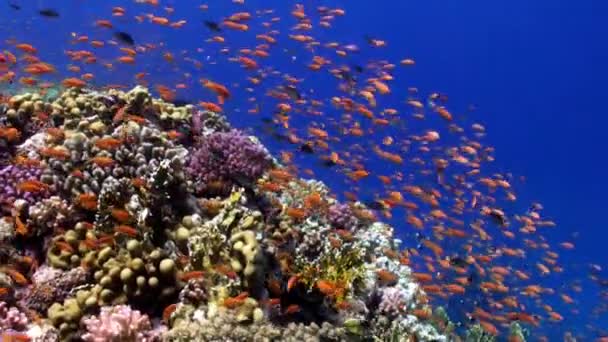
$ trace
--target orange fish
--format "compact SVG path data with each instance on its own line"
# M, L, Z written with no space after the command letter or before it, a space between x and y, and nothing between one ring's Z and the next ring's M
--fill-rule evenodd
M122 140L110 137L106 137L108 138L101 138L96 140L95 142L95 146L101 149L108 150L114 149L122 145L123 141Z
M232 297L226 298L223 302L223 306L228 307L226 308L232 309L237 307L243 304L246 298L248 298L249 294L248 292L243 292L238 295L234 297Z
M26 192L41 192L45 191L49 189L49 186L46 184L37 180L26 180L28 181L23 181L18 184L17 187L20 190Z
M90 159L89 162L101 167L109 167L115 164L115 162L112 158L108 157L101 156L97 156Z
M162 319L165 323L169 323L171 316L175 311L177 307L177 304L173 303L175 304L171 304L164 309L162 315Z
M22 44L17 44L15 47L20 50L27 53L32 54L33 54L37 53L37 49L33 47L33 46L29 44L21 43Z
M205 273L204 271L189 271L191 272L187 272L180 274L179 279L186 282L192 279L195 279L204 277Z
M124 234L130 237L137 237L139 234L139 232L134 228L130 226L126 225L120 225L113 228L116 233L123 234Z

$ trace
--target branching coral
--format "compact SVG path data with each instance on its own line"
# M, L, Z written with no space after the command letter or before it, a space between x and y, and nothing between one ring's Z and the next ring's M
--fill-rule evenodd
M328 212L328 218L329 222L333 227L343 229L353 229L358 223L358 221L354 214L349 205L345 204L335 204L330 206Z
M0 302L0 331L7 330L11 330L20 331L24 330L29 322L28 318L25 314L15 307L11 307L5 302Z
M261 212L246 207L248 198L244 195L244 189L241 188L232 192L232 194L226 200L222 201L222 209L210 220L203 222L200 216L194 215L188 220L183 222L185 227L190 230L188 244L193 263L197 267L208 268L215 262L224 262L228 263L231 258L230 254L232 247L228 242L231 236L245 230L255 231L260 229L261 225Z
M204 137L191 153L187 170L195 184L195 188L201 193L210 182L221 180L232 181L242 184L249 184L256 180L271 164L271 158L263 146L238 130L234 129L228 132L214 132Z
M4 209L6 214L6 208L10 207L16 199L23 199L29 204L33 204L50 194L48 186L43 183L39 185L42 173L41 167L32 167L16 165L9 165L0 169L0 189L2 189L0 197L0 204ZM27 181L31 181L31 187L26 184Z
M94 342L124 342L128 341L139 342L149 342L160 341L163 329L153 329L150 321L147 315L142 315L139 311L131 309L128 305L118 305L111 307L103 307L99 315L83 318L82 322L86 329L86 333L82 337L83 341Z
M331 250L324 253L316 260L311 263L304 263L300 265L299 278L301 282L309 286L310 288L317 287L328 296L340 301L344 299L346 295L353 291L356 283L362 281L364 277L364 263L362 250L354 246L350 246L339 250ZM325 290L320 282L328 284L332 289Z

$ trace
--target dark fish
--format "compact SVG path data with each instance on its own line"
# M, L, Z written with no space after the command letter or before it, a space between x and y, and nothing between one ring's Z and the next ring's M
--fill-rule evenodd
M323 160L322 165L326 167L332 167L336 165L336 163L329 159L325 159L327 160Z
M21 6L17 4L10 2L9 1L9 5L12 9L16 10L20 10L21 8Z
M476 276L472 273L468 275L467 279L468 283L472 283L474 281L475 277Z
M462 258L458 256L454 257L450 257L449 261L452 266L464 267L468 266L468 264L465 259Z
M371 45L373 45L375 40L372 36L368 35L364 35L364 38L367 43Z
M292 100L299 100L301 99L301 95L295 86L291 85L286 85L285 87L284 85L284 90Z
M118 31L114 33L114 37L125 44L129 45L133 45L136 43L135 42L132 36L126 32Z
M339 73L340 77L344 80L351 84L356 82L356 80L348 71L344 70L340 70Z
M507 226L507 221L505 217L495 212L491 212L490 215L490 216L495 223L501 226Z
M273 123L273 119L269 117L262 117L261 120L262 122L267 123Z
M218 23L212 21L206 20L205 19L204 24L208 29L209 29L214 32L221 32L222 30Z
M360 65L356 65L352 67L354 68L353 69L359 73L362 73L364 71L363 67L359 66Z
M172 101L169 101L176 106L179 107L180 107L192 104L192 101L191 101L184 99L176 99Z
M52 9L41 9L43 10L39 10L39 14L46 17L55 18L60 16L58 12L56 10Z
M301 152L307 153L311 154L314 153L314 150L311 144L309 143L305 143L301 145L299 149L300 149Z
M373 200L369 201L365 201L364 204L369 208L375 210L383 210L385 209L385 205L381 202L376 200Z

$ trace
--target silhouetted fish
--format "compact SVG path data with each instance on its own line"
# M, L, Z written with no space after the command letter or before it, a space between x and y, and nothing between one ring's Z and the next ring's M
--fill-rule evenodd
M301 95L295 86L291 85L287 85L283 87L285 91L292 100L299 100L301 99Z
M192 101L187 100L183 99L176 99L172 101L169 101L176 106L179 107L185 106L193 103L192 102Z
M55 18L60 16L58 12L56 10L52 9L41 9L43 10L39 10L39 14L45 17Z
M15 3L9 2L9 6L13 9L16 10L20 10L21 8L21 6Z
M129 34L125 32L120 31L116 31L114 35L115 38L128 45L133 45L136 43L135 42L132 36Z
M219 25L218 23L212 21L206 20L205 19L204 23L207 28L214 32L221 32L222 30Z
M332 167L336 165L337 164L330 159L327 159L322 161L322 165L326 167Z
M310 143L304 143L306 144L302 144L299 149L300 149L301 152L307 153L311 154L314 153L314 150Z
M385 209L385 205L379 201L375 200L370 200L372 201L365 201L364 204L369 208L375 210L383 210Z
M452 266L464 267L468 266L468 264L464 258L457 256L449 258L449 261Z

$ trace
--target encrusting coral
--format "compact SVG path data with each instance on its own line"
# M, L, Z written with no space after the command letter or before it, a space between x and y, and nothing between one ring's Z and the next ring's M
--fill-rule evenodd
M399 245L390 226L377 222L374 213L359 203L343 204L331 197L322 182L301 180L280 165L256 139L230 126L222 115L188 106L177 106L152 97L145 88L137 87L127 92L112 89L104 92L70 88L53 99L27 93L13 97L8 105L6 123L22 133L11 142L17 162L0 168L0 185L6 190L0 199L5 216L0 224L0 240L20 239L19 248L6 251L6 266L0 269L0 280L7 291L0 294L0 323L3 329L14 329L34 340L137 341L271 341L335 341L384 339L394 335L441 341L447 339L428 317L424 291L417 285L398 251ZM47 110L51 120L38 128L22 124L37 110Z

